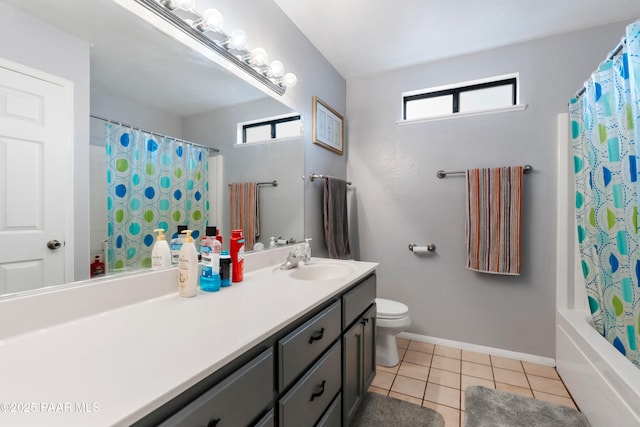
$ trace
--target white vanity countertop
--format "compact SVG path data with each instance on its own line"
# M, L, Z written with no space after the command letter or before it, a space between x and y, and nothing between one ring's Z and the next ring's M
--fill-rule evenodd
M175 292L42 329L11 337L0 342L0 425L86 426L129 425L181 393L298 318L342 291L375 269L377 263L315 259L313 263L337 262L350 264L350 273L345 277L329 280L296 280L289 277L289 272L268 267L245 274L244 281L215 293L198 292L196 298L180 298Z

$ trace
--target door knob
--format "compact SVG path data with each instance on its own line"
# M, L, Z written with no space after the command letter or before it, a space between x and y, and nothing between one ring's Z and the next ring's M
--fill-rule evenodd
M47 242L47 247L52 250L60 249L59 248L63 245L57 240L51 240Z

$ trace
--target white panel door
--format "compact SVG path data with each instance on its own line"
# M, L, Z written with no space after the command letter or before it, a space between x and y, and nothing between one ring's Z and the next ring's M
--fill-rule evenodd
M0 294L19 292L64 283L65 279L65 239L66 211L72 191L67 178L72 167L71 149L72 123L71 91L70 86L47 80L45 74L17 65L13 67L4 61L0 63ZM57 240L59 248L48 248L48 241L54 247Z

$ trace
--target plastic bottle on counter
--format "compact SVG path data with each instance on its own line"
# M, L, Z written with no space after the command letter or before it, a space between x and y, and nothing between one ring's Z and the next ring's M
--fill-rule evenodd
M232 266L231 257L228 251L222 250L220 257L220 281L222 287L226 287L231 286Z
M192 231L190 230L184 230L185 236L184 241L179 252L178 272L179 286L179 295L183 297L192 297L196 295L198 282L199 272L198 255L191 235Z
M94 277L102 275L106 274L105 273L105 266L103 262L101 260L100 255L96 255L94 260L90 265L90 277Z
M241 282L243 279L244 255L244 246L245 240L241 229L232 230L230 242L230 252L232 263L232 283Z
M177 225L177 231L172 237L170 245L172 260L172 264L178 264L180 250L184 242L184 236L183 232L187 229L187 225Z
M276 246L276 242L275 237L270 237L269 249L270 248L275 248Z
M221 285L219 272L220 262L221 244L216 238L216 227L207 226L205 234L201 242L200 250L201 258L200 288L204 291L209 292L214 292L219 291Z
M159 269L163 269L172 266L172 256L170 248L164 233L166 231L163 229L155 229L154 232L157 233L156 239L154 245L152 249L152 269L156 270Z

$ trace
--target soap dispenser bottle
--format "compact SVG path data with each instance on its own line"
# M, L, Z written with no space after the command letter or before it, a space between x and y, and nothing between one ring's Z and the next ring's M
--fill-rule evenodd
M172 262L172 256L170 248L164 233L164 229L155 229L154 232L157 233L156 240L152 249L152 269L156 270L159 269L163 269L171 266Z
M311 238L305 238L304 248L303 255L303 260L305 264L307 264L311 263L311 248L309 242L313 239Z
M184 230L183 233L187 233L179 253L178 269L179 287L179 295L183 297L192 297L196 295L199 274L198 273L198 255L191 235L192 231L190 230Z

